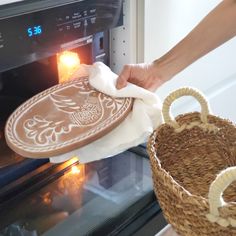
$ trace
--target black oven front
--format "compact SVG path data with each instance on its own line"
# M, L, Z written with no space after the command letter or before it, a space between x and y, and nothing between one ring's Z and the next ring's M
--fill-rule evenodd
M32 0L10 1L0 1L0 235L32 236L41 235L55 236L74 235L131 235L148 222L152 218L160 213L160 209L154 198L148 157L144 146L139 146L126 151L116 156L83 165L72 159L62 164L52 164L46 159L28 159L17 154L7 147L4 137L4 126L9 115L22 103L39 92L59 83L57 55L65 51L70 51L79 55L80 63L91 64L96 61L101 61L109 66L110 56L109 50L110 46L109 32L112 28L121 26L123 22L123 0ZM159 223L154 231L163 226Z
M96 1L92 0L86 1L53 1L43 0L37 1L28 0L24 1L5 1L5 4L0 5L0 141L0 167L6 171L0 171L0 188L34 168L39 166L48 160L34 160L26 159L13 152L7 147L4 137L4 129L5 123L9 115L13 112L15 108L34 95L58 83L59 81L57 58L58 54L68 50L78 55L80 59L80 63L91 64L96 61L102 61L109 66L109 29L122 24L122 6L121 1Z

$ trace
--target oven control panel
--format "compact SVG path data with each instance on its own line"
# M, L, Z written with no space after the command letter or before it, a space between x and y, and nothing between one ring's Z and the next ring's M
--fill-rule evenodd
M6 18L0 20L0 72L51 56L60 51L77 47L85 41L90 36L98 32L101 32L123 24L122 0L103 0L99 1L93 0L87 1L80 1L60 6Z

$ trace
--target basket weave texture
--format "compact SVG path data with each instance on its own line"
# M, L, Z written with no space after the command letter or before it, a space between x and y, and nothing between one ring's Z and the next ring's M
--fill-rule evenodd
M190 88L182 88L170 94L165 100L163 104L163 116L165 123L158 127L149 138L148 146L147 146L150 159L155 194L162 209L166 219L173 227L178 234L182 236L203 236L207 235L214 236L230 236L236 235L236 181L236 137L236 126L228 120L209 114L209 106L203 95L197 90ZM170 116L170 106L173 101L182 96L193 96L198 100L202 108L201 112L196 112L180 115L174 119Z

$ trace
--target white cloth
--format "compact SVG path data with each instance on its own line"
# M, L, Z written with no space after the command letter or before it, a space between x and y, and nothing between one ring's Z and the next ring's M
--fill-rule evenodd
M109 157L117 154L147 141L147 139L154 129L162 123L161 107L162 103L156 94L130 83L126 87L119 90L116 87L116 81L118 76L114 73L104 64L100 62L97 62L90 66L84 64L73 77L83 76L87 74L89 75L89 83L96 89L108 95L118 97L131 97L135 98L132 110L123 122L109 133L97 140L85 146L58 156L49 158L52 163L56 163L65 161L73 157L77 157L81 163L85 163Z
M156 236L179 236L173 229L171 226L171 225L168 224L165 228L163 228L160 232L155 235Z

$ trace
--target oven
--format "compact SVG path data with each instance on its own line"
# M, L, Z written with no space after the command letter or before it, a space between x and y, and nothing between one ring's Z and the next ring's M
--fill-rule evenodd
M51 164L48 159L29 159L15 153L7 146L4 136L4 126L9 115L22 103L36 94L60 82L61 77L58 58L66 52L77 56L81 64L91 64L96 61L101 61L110 67L111 55L111 49L110 29L123 26L123 0L116 0L3 0L0 4L0 235L34 235L62 236L67 235L134 235L154 218L160 215L160 209L156 201L152 188L152 183L148 157L144 145L132 148L120 154L106 159L85 164L78 163L77 159L72 158L68 161L60 164ZM162 222L153 228L156 233L166 222Z

